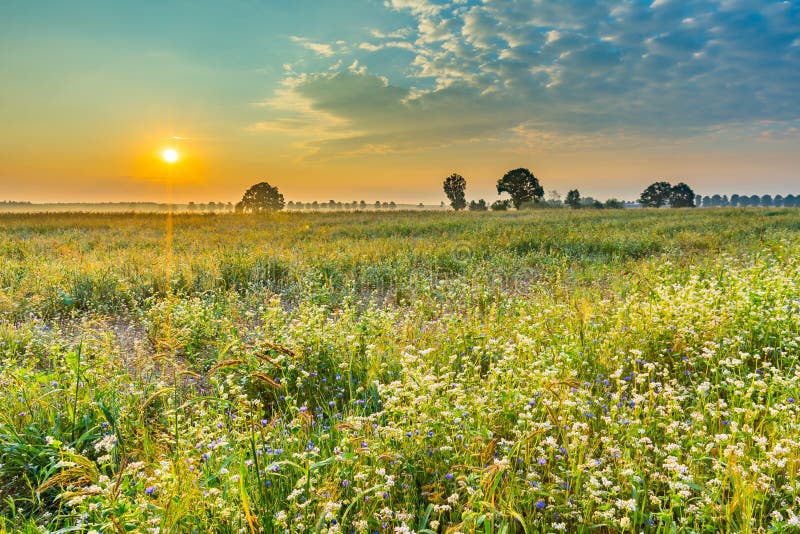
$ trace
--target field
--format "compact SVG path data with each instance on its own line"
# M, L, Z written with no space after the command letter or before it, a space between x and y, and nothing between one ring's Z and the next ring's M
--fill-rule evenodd
M285 213L263 217L228 214L175 216L170 255L164 214L0 214L0 531L53 532L644 532L797 532L800 527L800 209L765 209L542 211L495 213Z

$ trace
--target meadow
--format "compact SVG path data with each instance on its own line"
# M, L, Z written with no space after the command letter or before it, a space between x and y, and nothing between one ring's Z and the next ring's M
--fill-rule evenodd
M155 214L0 214L0 532L367 532L371 533L696 532L797 532L800 527L800 209L547 210L497 213L312 213L175 215L169 255L165 216Z

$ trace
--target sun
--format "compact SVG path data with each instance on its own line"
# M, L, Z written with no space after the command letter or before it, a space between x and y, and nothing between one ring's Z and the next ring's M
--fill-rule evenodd
M177 162L179 158L179 154L176 150L171 148L166 148L162 153L162 157L164 161L171 164Z

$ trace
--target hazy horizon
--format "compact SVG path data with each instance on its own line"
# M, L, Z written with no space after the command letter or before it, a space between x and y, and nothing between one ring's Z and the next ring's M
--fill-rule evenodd
M173 181L175 202L235 202L250 185L264 180L279 187L288 201L379 199L411 204L443 201L442 180L453 171L466 176L468 199L497 199L495 183L509 168L529 167L548 191L578 188L585 197L633 199L653 180L685 181L699 194L800 194L800 4L757 0L613 0L592 2L376 0L316 2L158 2L118 5L97 2L0 4L0 125L0 200L51 202L168 202L166 181ZM180 152L180 161L169 167L159 156L169 146Z

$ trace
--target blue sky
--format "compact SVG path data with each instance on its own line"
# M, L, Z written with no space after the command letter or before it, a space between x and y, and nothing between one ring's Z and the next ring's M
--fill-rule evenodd
M191 159L179 197L207 200L235 198L246 184L266 177L298 199L388 197L409 201L438 199L442 176L456 169L468 178L476 195L490 196L495 178L511 167L530 166L549 190L579 187L594 195L632 197L654 178L685 179L702 192L800 192L800 3L753 0L558 1L504 0L437 2L428 0L344 1L317 2L4 2L0 7L0 121L0 181L16 196L45 200L49 193L62 197L156 199L161 170L149 159L151 152L177 135Z

